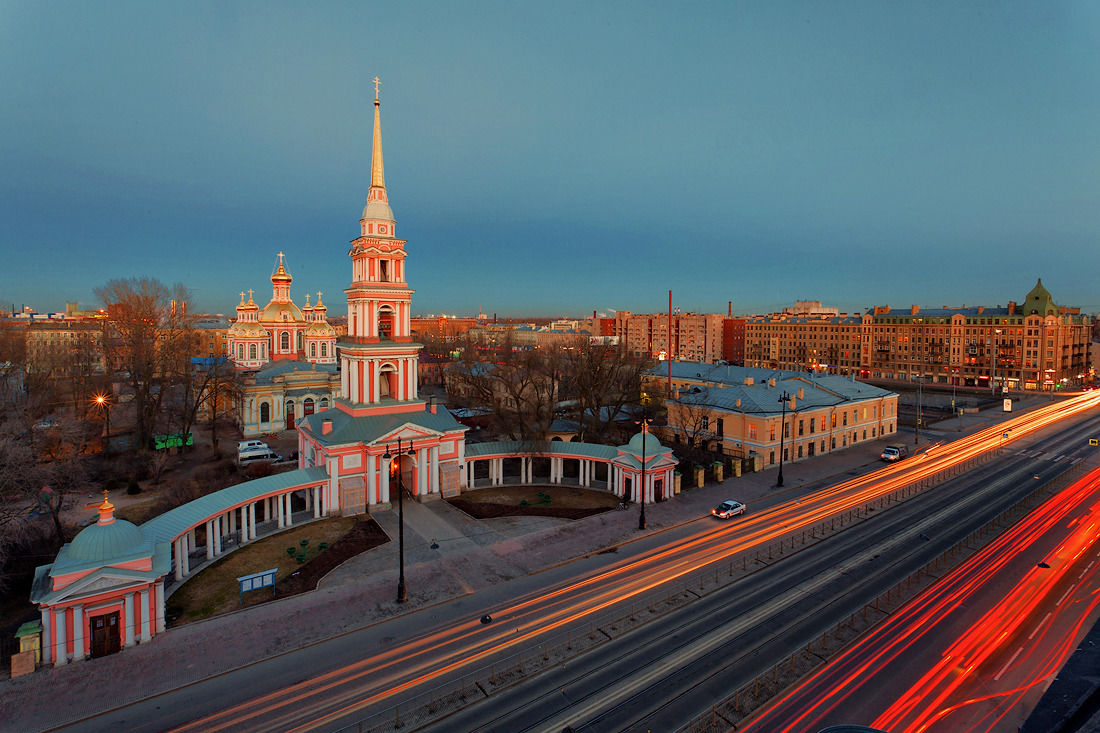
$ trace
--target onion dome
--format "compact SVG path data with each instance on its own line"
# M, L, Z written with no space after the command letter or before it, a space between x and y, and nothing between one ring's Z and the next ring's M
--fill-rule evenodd
M114 506L107 499L107 491L104 491L104 502L98 507L99 517L97 522L78 533L66 550L68 559L83 562L94 562L107 561L132 554L143 549L145 544L145 539L139 528L131 522L113 517Z
M310 297L308 292L305 297L305 305L301 309L302 313L305 314L306 320L312 320L309 315L314 312L314 307L310 305Z

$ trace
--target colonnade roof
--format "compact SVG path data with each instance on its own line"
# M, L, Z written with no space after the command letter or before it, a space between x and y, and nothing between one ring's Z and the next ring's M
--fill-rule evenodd
M619 448L600 444L557 441L493 441L466 445L465 455L467 459L502 455L526 455L554 457L587 458L602 460L613 460L619 453Z
M169 543L189 529L233 508L254 500L281 492L320 484L328 480L328 475L324 467L311 467L271 475L225 488L177 507L142 524L140 529L147 539L154 543Z

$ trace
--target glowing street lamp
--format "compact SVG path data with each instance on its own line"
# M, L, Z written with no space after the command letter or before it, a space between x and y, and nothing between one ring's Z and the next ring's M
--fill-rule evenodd
M108 396L103 394L97 394L94 399L94 402L99 408L104 410L105 416L105 435L107 439L107 444L109 448L110 428L110 408L111 404Z

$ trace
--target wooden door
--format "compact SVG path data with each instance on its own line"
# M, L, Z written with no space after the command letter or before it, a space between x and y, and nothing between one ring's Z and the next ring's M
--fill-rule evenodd
M118 652L121 648L121 639L119 619L119 612L92 616L89 620L91 643L91 656L95 658Z

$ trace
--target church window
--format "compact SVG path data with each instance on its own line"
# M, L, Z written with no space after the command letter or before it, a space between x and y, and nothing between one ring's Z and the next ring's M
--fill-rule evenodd
M312 357L316 357L316 344L311 342L310 347L310 356Z
M253 359L253 360L257 358L256 353L256 344L249 344L249 359ZM242 348L243 350L243 345Z
M389 282L389 270L388 266L389 264L387 260L379 260L379 280L383 282Z
M264 402L260 404L260 417L259 419L261 423L265 423L270 421L270 406L268 402Z
M238 356L238 360L244 360L245 348L243 344L238 344L238 350L237 348Z
M301 352L304 351L304 334L300 330L297 334L297 351Z
M290 336L288 332L282 331L280 338L280 347L281 351L285 352L289 351L290 347Z
M323 410L329 407L329 401L327 397L322 397L320 401L320 409Z
M322 343L320 353L321 353L321 357L326 357L328 356L327 351L327 345L326 343Z

